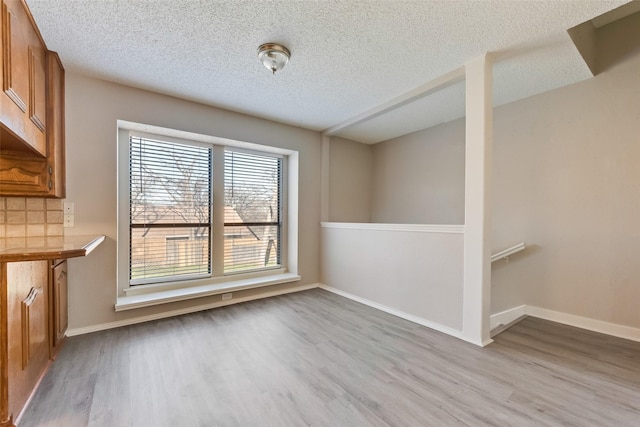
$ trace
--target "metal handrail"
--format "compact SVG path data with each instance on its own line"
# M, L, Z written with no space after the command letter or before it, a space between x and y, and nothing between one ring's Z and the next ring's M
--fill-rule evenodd
M509 248L503 250L491 255L491 261L492 263L501 259L507 258L512 255L525 249L526 245L525 242L522 242Z

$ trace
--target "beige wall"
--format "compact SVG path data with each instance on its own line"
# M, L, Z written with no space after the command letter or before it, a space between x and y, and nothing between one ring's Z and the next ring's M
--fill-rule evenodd
M640 208L640 56L631 59L587 81L498 108L495 115L494 204L494 245L503 246L523 240L534 245L532 249L513 259L511 263L494 270L494 312L522 301L548 309L634 327L640 327L640 229L638 225Z
M370 222L372 170L372 147L373 146L337 137L332 137L330 148L329 198L329 220L336 222Z
M500 261L492 265L492 313L527 304L561 312L633 327L640 328L640 228L637 223L640 216L640 55L635 55L592 79L497 108L494 114L493 211L493 252L526 241L528 250L512 257L510 263ZM463 223L464 205L464 120L459 120L373 146L372 222L405 223Z
M459 120L383 142L373 146L372 222L383 223L443 224L464 224L464 181L465 135L464 122Z
M640 263L637 258L640 251L640 167L640 57L635 56L590 80L497 108L494 117L494 212L493 247L495 251L524 240L531 246L524 252L493 266L492 313L524 304L640 328ZM65 230L69 234L106 234L109 239L87 258L70 260L70 320L72 329L218 301L215 297L120 313L113 312L116 293L116 119L120 119L300 150L300 270L305 285L319 281L319 244L320 136L316 133L68 73L67 80L67 200L75 203L75 228ZM395 223L463 223L464 124L460 120L374 146L371 150L371 221ZM332 177L331 221L365 221L365 199L347 205L348 195L366 183L368 150L353 143L332 149L331 160L346 177ZM359 165L353 169L341 167L340 151ZM351 174L356 176L347 189L339 186Z
M148 316L163 311L186 309L191 306L216 302L220 296L180 302L142 309L116 313L113 307L116 301L116 244L117 228L116 121L120 119L204 134L298 150L300 154L299 207L299 273L302 277L300 284L311 284L319 281L319 217L321 140L318 133L276 123L128 87L68 73L66 84L67 201L75 202L75 227L64 230L66 234L105 234L108 239L87 258L69 260L69 282L70 328L80 328L142 316ZM239 297L291 287L289 284L233 294Z
M355 225L350 228L333 228L329 226L322 228L322 283L357 297L368 300L428 323L436 329L458 336L462 328L463 296L463 234L400 230L381 227L372 229Z

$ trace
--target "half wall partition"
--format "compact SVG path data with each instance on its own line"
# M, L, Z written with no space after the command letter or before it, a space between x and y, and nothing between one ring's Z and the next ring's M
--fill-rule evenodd
M488 55L483 55L462 67L399 97L323 132L321 255L321 278L326 289L343 295L480 346L490 344L489 329L490 305L490 186L492 123L492 65ZM440 181L421 178L417 183L410 180L396 182L398 192L406 186L428 187L425 200L405 210L400 223L387 214L389 206L400 202L393 198L395 188L382 188L390 179L383 177L390 164L379 162L381 150L341 139L349 135L348 129L384 115L388 115L417 100L440 95L445 91L455 91L455 86L463 86L464 100L465 135L448 135L446 125L436 126L432 132L441 132L453 141L444 151L446 159L430 159L432 169L446 163L454 166L441 168L441 173L452 178ZM413 217L423 209L440 216L426 216L426 221ZM433 207L445 204L451 207L448 212L440 212ZM391 196L380 202L379 193L385 191ZM340 156L332 155L335 149L342 151ZM430 203L439 198L444 198L437 203ZM402 167L394 175L401 173Z

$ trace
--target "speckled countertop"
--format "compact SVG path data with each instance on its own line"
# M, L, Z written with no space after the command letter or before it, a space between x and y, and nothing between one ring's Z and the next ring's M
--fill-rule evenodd
M0 262L13 262L56 259L79 257L88 255L92 251L105 240L105 236L97 236L53 236L31 237L7 238L0 238Z

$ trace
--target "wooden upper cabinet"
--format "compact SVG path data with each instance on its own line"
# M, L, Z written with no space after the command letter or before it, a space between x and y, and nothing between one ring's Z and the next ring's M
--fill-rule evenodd
M20 0L3 0L1 13L2 33L2 92L0 118L2 125L2 141L3 150L9 149L18 151L31 150L37 155L45 157L47 153L46 136L46 49L24 2Z
M23 0L0 0L2 6L0 23L1 43L0 96L0 196L65 197L65 180L64 79L64 69L57 54L47 49Z
M47 126L47 148L48 152L47 161L47 170L48 180L47 185L49 192L49 196L53 196L59 198L64 198L66 194L65 137L65 128L64 124L65 110L65 72L59 57L55 52L47 51L46 57L47 63L47 83L46 87L47 99L47 115L48 119Z

